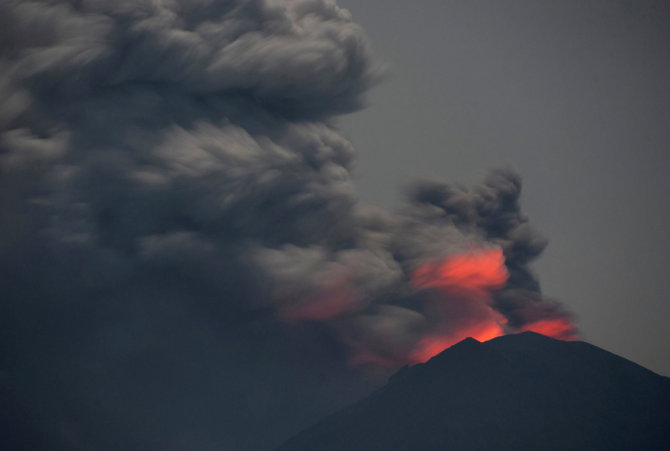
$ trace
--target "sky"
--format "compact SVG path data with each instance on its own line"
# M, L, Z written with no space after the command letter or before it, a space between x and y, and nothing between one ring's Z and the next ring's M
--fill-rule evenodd
M549 245L534 267L546 295L559 299L578 316L582 338L663 374L670 375L670 358L664 347L670 340L670 277L666 276L670 261L670 182L667 175L670 164L670 7L663 1L415 1L340 1L369 34L375 50L390 65L389 79L372 91L368 108L340 120L359 152L355 177L362 198L389 207L403 201L402 186L417 177L436 177L467 184L480 180L491 167L513 167L523 178L522 206L534 224L549 240Z
M661 347L668 341L665 264L668 258L665 145L668 137L668 14L644 4L555 3L344 2L339 6L330 0L33 0L0 0L0 397L3 447L18 449L268 449L335 410L368 394L401 366L419 363L468 336L482 340L530 329L560 339L582 338L667 375L668 362Z

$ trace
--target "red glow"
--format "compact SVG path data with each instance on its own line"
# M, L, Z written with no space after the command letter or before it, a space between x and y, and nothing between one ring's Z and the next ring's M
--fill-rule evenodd
M488 305L492 291L504 287L509 277L502 250L498 249L474 249L464 253L450 256L444 260L425 264L419 267L411 276L411 282L417 289L436 288L440 294L435 312L440 321L439 331L423 337L409 354L408 359L410 363L420 363L425 362L445 349L469 337L482 341L486 341L505 334L502 326L506 321L504 316L497 312Z
M505 266L505 260L501 249L480 249L450 257L443 261L428 263L418 268L412 275L412 284L418 288L438 288L456 296L467 296L483 294L488 298L489 291L502 288L505 284L509 276Z
M544 319L522 326L518 331L531 331L539 333L552 338L568 341L577 340L579 336L575 329L573 324L566 318L559 317L559 318Z
M442 336L428 336L419 341L409 357L410 363L423 363L449 347L461 341L466 338L471 337L481 342L490 340L497 337L504 335L504 331L500 325L492 320L488 322L475 324L468 328L453 334Z
M484 342L503 335L516 327L507 325L507 318L492 305L492 292L504 287L509 277L501 248L479 248L423 264L410 274L410 282L414 288L425 291L413 301L417 304L407 308L416 310L413 325L394 330L398 324L380 317L370 322L371 326L359 337L355 336L356 327L352 327L353 335L347 336L346 318L356 318L370 302L365 293L357 287L356 271L342 270L330 272L322 277L319 283L286 294L279 310L282 319L289 322L314 321L328 323L336 333L343 333L353 348L349 357L349 364L358 367L393 368L401 365L422 363L468 337ZM518 328L519 332L532 331L560 340L574 340L579 338L569 316L562 316L560 312L531 310L524 320L536 320Z

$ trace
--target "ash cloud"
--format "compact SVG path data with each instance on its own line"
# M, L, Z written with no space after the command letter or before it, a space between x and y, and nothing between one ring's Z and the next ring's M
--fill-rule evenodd
M354 149L333 124L333 117L365 106L365 94L384 74L366 38L347 12L329 0L0 1L0 277L2 342L0 387L10 431L5 441L14 447L96 449L257 449L274 443L347 399L352 400L370 388L353 366L396 367L406 363L417 345L461 318L464 324L479 317L494 318L506 332L520 331L541 320L572 321L559 304L544 298L528 265L547 245L519 210L520 179L511 172L494 172L482 185L468 190L437 181L416 183L402 212L388 213L358 202L351 178ZM410 279L420 265L474 249L502 249L509 281L473 307L467 299L413 286Z

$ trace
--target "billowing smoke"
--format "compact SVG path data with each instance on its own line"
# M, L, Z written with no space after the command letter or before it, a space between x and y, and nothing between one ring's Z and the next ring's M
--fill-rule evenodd
M261 424L267 438L279 440L300 422L285 412L290 404L318 414L317 388L336 379L354 385L356 366L391 367L423 361L467 335L482 339L528 329L567 339L577 337L571 316L556 303L543 297L528 265L546 246L519 209L520 179L512 172L496 171L480 186L465 190L443 182L416 183L402 212L389 214L357 201L351 177L354 149L333 124L333 117L363 107L365 92L381 78L382 68L373 58L365 36L346 11L327 0L0 0L0 326L2 338L0 385L17 441L34 429L41 431L28 447L100 449L251 449L263 443L254 432ZM327 407L342 396L336 393L319 401Z

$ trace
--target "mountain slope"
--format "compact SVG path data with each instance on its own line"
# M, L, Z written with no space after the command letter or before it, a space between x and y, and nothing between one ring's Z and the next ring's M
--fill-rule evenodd
M563 342L530 332L502 337L483 343L470 338L451 347L424 364L401 370L379 391L294 437L280 447L280 451L319 450L575 450L657 450L670 449L670 379L656 374L627 360L583 342Z

